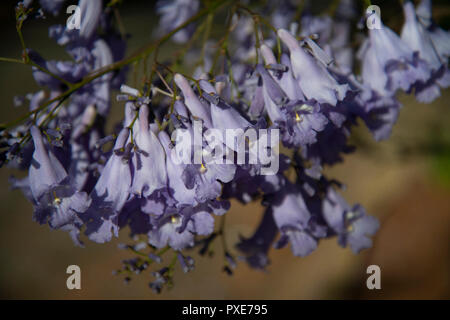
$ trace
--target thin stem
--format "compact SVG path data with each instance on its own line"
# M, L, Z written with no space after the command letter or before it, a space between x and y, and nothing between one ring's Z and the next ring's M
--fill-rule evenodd
M219 59L225 52L228 46L228 41L229 35L234 28L233 24L232 26L233 17L237 9L237 4L232 7L232 8L229 15L225 34L223 38L218 42L219 46L217 50L211 67L209 71L209 74L213 74L214 71L217 65L217 63Z
M16 63L26 65L27 63L22 60L12 58L0 57L0 61L7 62Z
M158 76L161 80L170 93L171 97L174 94L173 91L167 83L163 76L161 74L157 69L156 72Z
M281 41L279 37L278 36L277 29L266 19L262 16L244 5L239 3L238 7L251 16L253 20L257 23L261 22L274 32L277 40L277 51L278 55L277 59L279 63L281 59L282 50L281 49ZM259 34L257 30L255 28L255 34L257 42L256 45L258 49L259 47L258 43L259 41ZM258 65L258 54L256 58L257 63Z
M35 63L33 61L29 60L28 64L27 62L26 64L36 68L63 83L68 87L72 87L72 83L71 83L57 75Z
M16 25L16 29L19 37L23 52L22 53L23 58L25 63L28 63L29 59L28 53L27 52L25 43L22 31L23 20L19 21L18 21Z
M159 88L160 87L153 86L152 89L156 92L162 94L171 98L173 97L173 92L171 93L169 93Z
M126 31L123 23L121 18L119 10L118 11L117 7L114 7L113 12L118 25L119 31L123 40L126 39Z

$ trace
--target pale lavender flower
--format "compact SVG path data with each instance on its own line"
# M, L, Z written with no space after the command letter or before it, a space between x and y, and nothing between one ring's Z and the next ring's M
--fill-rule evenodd
M183 93L184 98L184 102L187 107L189 111L195 118L200 119L204 122L204 124L207 128L211 128L212 126L211 113L207 105L207 104L201 102L191 87L186 79L181 74L176 74L174 79L177 85Z
M118 236L118 224L117 219L118 215L124 206L130 195L130 188L132 179L128 153L132 151L125 145L129 135L129 129L124 128L120 133L114 146L114 149L103 170L93 190L90 195L92 199L92 203L90 207L83 217L87 224L86 233L92 241L101 243L106 242L111 240L113 234Z
M420 59L425 60L431 70L431 77L426 82L417 84L415 94L417 98L420 102L430 103L431 102L440 95L440 90L439 85L445 88L450 85L450 73L447 67L447 61L442 61L434 45L429 32L425 28L418 20L416 16L413 4L407 1L404 5L404 12L406 19L406 21L402 29L401 38L410 48L419 54Z
M78 238L82 222L78 215L84 213L89 206L90 200L86 193L77 191L71 184L70 178L62 165L52 152L46 148L40 130L34 126L30 130L32 135L35 149L29 172L28 179L32 196L35 204L34 219L42 224L48 222L50 228L61 229L69 231L75 243L82 245Z
M312 235L308 229L308 226L311 215L300 192L296 189L294 185L288 183L285 188L276 194L272 200L269 210L271 210L276 224L281 234L280 238L275 245L278 249L284 246L290 241L292 251L294 255L302 257L308 255L317 248L317 239Z
M327 223L338 235L338 241L341 246L346 247L348 244L354 253L356 253L373 245L370 236L373 236L379 227L379 223L377 219L371 216L367 215L363 207L359 205L355 205L354 207L350 207L347 203L334 189L330 187L327 192L326 198L323 203L323 215Z
M378 20L382 28L369 30L369 39L360 51L360 56L363 62L362 69L362 73L363 83L368 85L379 94L385 96L393 96L399 89L408 92L418 83L425 83L431 76L431 70L425 62L419 59L418 55L414 53L402 39L386 26L381 24L381 20ZM373 19L380 19L376 14Z
M432 11L431 0L422 0L416 9L417 16L420 21L425 27L429 33L434 46L438 54L443 61L447 61L450 56L450 32L446 31L441 28L433 21L432 16Z
M139 128L133 132L135 136L135 151L133 157L133 179L131 187L132 192L141 197L148 197L156 190L164 188L167 186L166 162L164 149L155 134L150 130L148 122L149 110L146 104L140 106L139 111L139 120L135 126Z
M287 31L283 29L278 30L278 35L288 48L289 48L293 73L299 84L299 85L307 99L313 99L321 103L327 103L334 106L340 101L344 100L350 87L346 84L339 84L322 63L303 49L295 38Z

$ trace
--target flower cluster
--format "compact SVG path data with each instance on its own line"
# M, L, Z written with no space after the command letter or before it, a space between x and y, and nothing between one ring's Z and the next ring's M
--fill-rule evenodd
M352 28L358 18L358 6L351 1L342 0L331 15L314 16L308 8L298 9L294 1L273 1L251 8L243 1L212 1L203 9L198 0L157 1L156 11L161 17L157 36L169 31L169 37L159 37L158 46L170 38L176 43L185 43L172 62L159 63L156 51L150 72L144 71L143 86L136 89L125 84L127 64L146 59L151 52L125 59L126 38L115 30L114 5L104 6L101 0L79 0L81 27L73 30L59 24L50 28L49 34L71 57L66 61L46 60L33 50L24 47L24 60L33 67L33 77L42 90L17 99L17 104L29 103L29 112L19 126L2 127L2 163L28 170L28 178L11 180L13 187L21 188L34 207L33 219L54 229L67 230L76 244L83 245L81 234L98 243L108 242L127 225L138 244L121 246L138 254L138 258L124 261L123 272L141 273L152 263L161 263L164 252L172 249L176 256L171 264L154 273L155 279L149 286L159 293L164 284L171 283L174 262L180 263L185 273L194 267L193 258L184 255L186 249L198 247L201 253L209 252L213 239L226 236L224 220L233 199L245 203L259 200L266 209L253 235L236 244L237 254L253 268L265 269L269 263L269 250L289 245L294 256L305 257L316 249L321 238L337 237L338 243L356 253L372 245L371 238L380 226L377 219L367 214L362 206L348 204L339 193L342 184L323 175L323 168L343 160L344 155L355 150L348 142L352 130L360 118L378 141L389 137L401 106L395 96L399 91L414 93L419 102L432 102L450 83L448 67L450 35L432 22L430 1L423 0L417 8L408 0L403 3L405 23L399 35L383 24L374 12L371 17L381 27L354 33ZM207 156L220 150L223 158L237 155L239 146L235 140L218 139L212 151L208 133L241 130L236 139L246 142L248 129L278 130L283 153L278 153L279 145L268 145L266 151L280 162L278 171L268 175L262 173L267 163L259 161L241 163L224 161L205 162ZM105 125L109 115L112 90L121 88L117 98L125 116L110 135L106 133ZM210 38L215 10L229 9L224 34L217 41ZM224 270L230 273L237 263L224 239ZM41 1L42 12L57 14L65 1ZM30 13L31 1L23 1L17 6L18 18ZM177 146L187 144L192 152L181 156L191 161L180 163ZM185 65L194 66L193 77L184 74L178 63L184 59ZM178 139L185 132L194 134L193 140ZM243 156L252 158L252 141L248 141L249 148ZM205 40L200 47L193 45L202 33ZM359 51L354 48L355 39L359 39ZM216 216L220 216L221 223L215 226ZM197 125L202 135L195 137Z

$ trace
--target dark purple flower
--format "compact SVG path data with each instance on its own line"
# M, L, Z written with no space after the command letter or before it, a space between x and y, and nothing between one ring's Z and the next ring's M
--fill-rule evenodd
M45 11L50 13L54 15L54 16L58 15L61 8L65 0L39 0L39 2L41 6Z
M240 242L235 246L245 255L243 257L250 267L264 270L270 262L270 261L267 255L278 233L278 230L274 220L272 212L268 209L264 214L259 225L253 235L249 238L240 237Z

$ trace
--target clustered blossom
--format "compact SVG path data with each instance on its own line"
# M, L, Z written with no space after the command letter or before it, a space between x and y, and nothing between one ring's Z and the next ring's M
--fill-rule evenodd
M440 90L449 86L450 35L432 22L430 1L423 0L416 9L409 0L403 4L405 21L400 36L379 21L381 29L369 29L357 53L351 45L351 25L358 13L351 1L341 1L334 16L314 16L307 9L295 22L295 5L290 1L268 1L266 11L273 12L271 20L276 30L264 38L262 32L253 28L253 17L241 12L230 18L230 52L218 59L211 50L205 50L193 78L177 73L161 74L171 80L172 87L160 99L157 88L169 83L155 80L140 90L125 85L126 70L106 73L76 90L61 105L51 100L67 90L66 83L75 83L123 58L125 53L125 40L115 31L111 11L99 0L80 0L81 28L70 30L61 25L50 27L50 35L73 59L65 61L48 61L31 49L27 51L29 57L39 68L33 66L33 77L42 90L17 100L22 104L29 99L29 110L34 111L48 101L50 106L4 136L9 149L3 154L10 165L28 169L28 177L23 180L12 179L13 186L22 189L34 207L34 219L55 229L67 230L78 245L82 245L81 234L98 243L108 242L128 225L132 237L146 237L143 245L128 248L140 252L149 246L156 250L170 248L177 252L177 260L186 272L194 267L193 258L183 255L184 249L200 246L203 253L215 237L224 235L224 230L215 225L217 217L227 214L232 198L244 203L260 200L265 208L259 225L250 237L242 237L236 247L242 259L255 269L265 269L269 263L269 249L289 246L295 256L304 257L316 250L321 239L337 236L338 243L356 253L372 245L371 238L380 226L378 220L367 214L362 206L348 204L339 193L340 184L324 176L323 167L343 160L343 156L354 149L348 141L353 128L361 118L377 141L388 138L402 106L395 97L398 92L414 93L418 101L430 103L440 95ZM261 175L263 164L211 163L178 163L175 144L208 145L204 137L197 141L177 141L172 134L174 130L193 132L199 120L202 133L212 128L224 133L228 129L279 129L281 143L290 153L280 155L280 168L274 175ZM175 0L157 2L157 13L161 15L159 33L172 31L194 15L201 7L198 0ZM112 90L121 88L117 101L122 102L124 118L111 135L105 133L105 121L109 115ZM139 273L147 268L150 262L161 263L160 255L154 250L146 259L124 261L125 269ZM157 292L170 280L172 269L166 267L154 273L156 280L149 286ZM185 43L196 29L192 24L174 34L172 38L177 43ZM39 1L45 12L56 14L64 1ZM217 145L228 153L236 153L237 145L224 140ZM224 247L227 273L236 265L233 256ZM28 131L32 138L19 153L17 145ZM217 64L221 65L219 74L208 73ZM289 170L295 171L296 179L287 179ZM109 141L114 146L109 150L104 147ZM354 73L358 60L360 73ZM30 0L21 5L30 6ZM194 159L197 154L186 155Z

